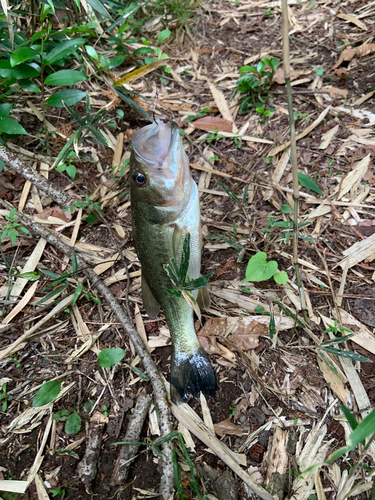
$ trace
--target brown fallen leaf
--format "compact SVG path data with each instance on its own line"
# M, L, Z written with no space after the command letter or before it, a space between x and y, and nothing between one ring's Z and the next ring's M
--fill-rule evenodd
M346 89L342 89L334 87L323 87L319 90L324 91L325 91L333 98L344 98L347 96L348 92L348 90Z
M285 84L284 69L282 68L278 68L275 72L272 80L279 84ZM292 70L290 76L291 81L295 80L301 76L306 74L309 72L303 71L298 71Z
M341 54L339 59L336 63L332 68L333 71L340 66L343 62L347 62L351 61L355 57L363 57L370 54L375 51L375 44L364 44L360 46L352 49L345 49Z
M69 222L71 219L71 214L68 210L64 212L63 211L60 207L57 206L48 208L37 214L37 216L40 219L47 220L50 216L53 217L60 219L65 222Z
M233 435L240 436L243 434L242 428L235 424L227 420L224 420L224 421L214 424L214 427L215 433L221 437L227 434L229 435Z
M194 127L200 130L211 131L215 130L226 132L232 132L233 123L230 121L222 118L210 116L206 116L197 120L192 123Z

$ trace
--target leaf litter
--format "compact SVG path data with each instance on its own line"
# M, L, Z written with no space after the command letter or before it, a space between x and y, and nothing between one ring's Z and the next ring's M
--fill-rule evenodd
M373 24L371 6L358 0L342 7L333 17L329 1L308 8L307 2L290 2L291 52L300 177L300 218L310 224L300 228L299 258L308 306L308 326L296 315L300 304L292 266L292 248L284 230L291 217L279 209L286 204L293 208L291 174L287 151L289 133L283 75L278 68L271 91L275 110L266 121L254 110L245 116L238 113L240 95L233 99L240 68L270 56L281 59L280 42L281 22L279 2L209 2L202 11L205 33L197 48L185 33L182 43L167 46L171 71L168 83L160 83L159 63L138 74L133 70L111 82L152 100L158 87L157 117L177 121L186 134L185 144L201 194L202 222L205 241L203 260L204 274L215 274L210 286L212 307L203 314L198 333L217 370L220 388L216 399L171 408L186 442L198 452L190 454L198 472L205 464L223 472L228 466L240 480L238 498L247 498L255 489L262 498L293 496L300 499L365 498L373 487L374 445L355 450L353 462L340 460L318 468L332 453L348 443L351 428L337 402L342 401L359 420L369 415L375 403L374 365L355 361L361 355L375 362L375 335L367 316L356 312L358 301L374 301L375 188L371 61L375 45L362 32ZM130 408L140 393L151 390L145 380L127 367L97 369L97 355L106 348L123 348L126 365L134 368L141 363L107 307L82 298L73 307L74 290L83 280L70 273L69 289L49 299L47 312L39 313L36 303L45 296L44 285L31 282L21 274L49 270L59 275L71 265L45 241L23 240L17 251L5 237L2 250L17 261L18 274L10 290L8 279L3 277L1 296L5 313L0 332L0 387L8 399L7 409L1 413L0 443L1 449L0 490L10 486L9 477L15 478L12 491L24 492L25 483L43 499L49 486L68 484L68 493L89 499L78 477L78 462L74 457L58 455L62 448L75 449L80 461L87 460L86 436L91 444L94 436L82 426L77 436L64 433L64 426L51 418L60 409L76 410L87 424L101 413L105 432L100 451L100 482L89 485L100 499L112 494L109 484L117 454L109 444L126 434L125 408ZM142 310L139 267L132 242L128 193L113 177L111 170L126 161L131 133L145 123L117 97L108 78L80 83L91 96L93 106L123 109L126 119L113 130L103 126L101 130L113 150L86 144L74 148L93 155L97 163L78 167L76 183L65 181L49 168L66 142L66 115L48 117L47 127L58 132L51 157L36 151L27 136L8 144L23 160L33 160L40 171L77 198L84 199L83 190L103 211L108 225L90 226L56 206L28 181L19 189L16 175L7 169L0 186L16 208L21 208L81 250L121 301L136 305L137 326L168 379L170 339L163 316L151 321ZM270 281L243 283L249 258L261 250L290 276L286 286ZM158 472L150 450L137 458L132 475L134 490L149 497L158 490ZM61 391L55 400L42 408L31 408L32 400L42 381L62 380ZM26 128L42 119L40 101L28 98L15 104ZM354 334L338 347L353 354L353 359L322 351L321 343L347 333L345 328ZM153 417L143 435L155 439L157 419ZM131 272L127 276L116 246L121 246ZM190 123L184 119L205 109L210 114ZM139 97L136 104L151 114L152 103ZM350 469L362 452L363 468ZM277 334L269 336L273 317ZM130 484L122 494L132 499ZM2 225L9 212L1 209ZM86 293L94 293L84 282ZM230 190L224 192L219 181Z

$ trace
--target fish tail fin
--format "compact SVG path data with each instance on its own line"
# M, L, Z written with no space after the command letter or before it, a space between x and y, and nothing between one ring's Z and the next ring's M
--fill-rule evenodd
M212 366L208 355L201 345L199 347L188 354L177 352L179 353L172 352L171 365L171 395L172 401L178 404L182 402L187 401L201 392L206 396L215 397L215 393L218 387L215 371Z

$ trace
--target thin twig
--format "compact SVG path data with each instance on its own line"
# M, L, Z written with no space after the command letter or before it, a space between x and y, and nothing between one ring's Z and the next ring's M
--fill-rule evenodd
M292 165L293 185L293 198L294 202L293 213L293 260L301 304L301 308L304 315L305 322L309 324L307 313L307 309L302 279L300 273L298 261L298 233L299 205L299 190L298 175L297 156L296 141L295 124L293 110L293 101L290 74L291 74L290 63L288 23L288 4L287 0L282 0L282 8L283 28L282 32L283 38L283 49L284 73L287 95L290 132L291 161Z

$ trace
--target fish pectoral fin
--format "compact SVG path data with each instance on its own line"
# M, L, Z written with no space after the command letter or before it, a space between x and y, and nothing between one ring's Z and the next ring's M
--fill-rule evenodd
M205 310L209 309L211 301L207 287L203 287L203 288L198 289L197 297L196 300L201 310Z
M157 317L159 313L160 309L160 305L158 301L157 301L149 287L148 283L142 274L141 280L143 305L146 312L151 319L153 319Z

